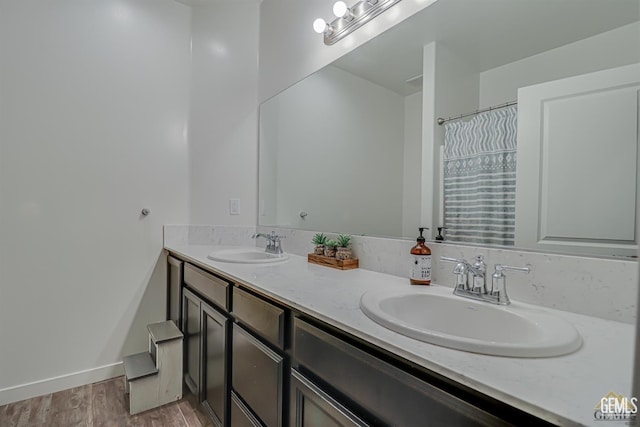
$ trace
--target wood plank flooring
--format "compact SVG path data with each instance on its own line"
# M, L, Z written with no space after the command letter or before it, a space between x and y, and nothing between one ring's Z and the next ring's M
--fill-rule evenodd
M191 394L187 394L182 400L132 416L128 413L128 397L124 392L124 381L123 376L97 383L58 392L51 394L0 406L0 427L71 427L75 426L90 427L207 427L214 425Z

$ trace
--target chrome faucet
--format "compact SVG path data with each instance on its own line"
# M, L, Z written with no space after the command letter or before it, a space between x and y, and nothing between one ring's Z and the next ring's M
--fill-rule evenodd
M267 246L266 244L265 252L279 255L284 253L283 252L281 240L287 236L280 236L275 234L275 231L272 231L271 234L256 233L252 235L252 239L256 239L260 237L264 237L267 241Z
M486 266L481 255L476 257L476 261L472 266L464 259L451 258L442 256L440 260L457 263L452 273L456 276L454 291L455 295L500 305L506 305L510 304L506 289L506 277L503 271L518 271L529 273L531 269L529 265L522 267L515 267L498 264L495 265L495 270L492 276L491 286L490 290L486 285ZM471 284L468 278L471 277Z

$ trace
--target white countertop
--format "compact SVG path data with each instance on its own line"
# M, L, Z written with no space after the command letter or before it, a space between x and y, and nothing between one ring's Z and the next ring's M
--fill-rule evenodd
M572 323L583 337L583 346L573 354L549 358L515 358L491 356L455 350L426 343L398 334L379 325L364 315L359 307L360 296L367 291L393 288L404 289L411 286L408 279L361 269L343 271L308 263L306 258L290 254L287 262L272 264L235 264L208 260L207 255L221 246L178 244L165 247L170 251L193 263L217 272L246 285L287 305L356 336L399 356L487 395L551 422L563 425L603 425L594 419L595 407L603 396L611 391L630 397L633 367L634 326L628 324L560 311L545 309ZM440 286L431 286L435 293L441 290Z

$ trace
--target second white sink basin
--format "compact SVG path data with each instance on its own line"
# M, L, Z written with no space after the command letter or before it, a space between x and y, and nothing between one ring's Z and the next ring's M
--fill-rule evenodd
M581 346L582 340L574 326L565 320L543 310L516 303L509 306L501 306L476 301L453 295L451 289L433 286L423 289L389 290L365 293L361 299L360 305L362 310L368 317L385 327L401 334L423 341L460 350L492 355L519 357L549 357L571 353Z
M286 261L288 258L288 254L273 254L257 248L250 248L238 248L220 249L210 253L207 257L212 260L217 261L233 263L261 264L262 263L273 263Z

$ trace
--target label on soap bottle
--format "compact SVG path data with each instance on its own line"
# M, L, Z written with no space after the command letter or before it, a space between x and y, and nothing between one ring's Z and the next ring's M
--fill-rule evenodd
M412 283L423 284L429 284L431 281L431 255L412 255L411 259L410 280Z

